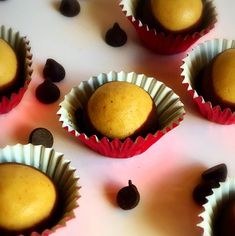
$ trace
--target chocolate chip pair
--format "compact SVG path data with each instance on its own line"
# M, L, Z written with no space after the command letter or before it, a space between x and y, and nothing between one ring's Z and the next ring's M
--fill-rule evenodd
M212 188L216 188L220 186L219 183L219 182L223 182L226 180L227 176L227 166L223 163L221 164L220 164L208 169L201 174L201 183L200 183L194 188L193 193L193 197L194 201L200 205L202 205L206 203L207 201L206 196L208 196L212 194L213 193Z
M135 185L133 185L131 180L129 180L128 185L119 190L119 191L116 198L117 203L121 209L128 210L132 209L137 206L140 200L140 196L138 191Z
M43 74L45 79L45 81L39 85L36 89L36 97L41 103L45 104L49 104L53 103L59 99L60 95L60 91L57 85L54 84L54 82L59 82L65 78L65 70L61 64L50 58L47 60L43 70Z

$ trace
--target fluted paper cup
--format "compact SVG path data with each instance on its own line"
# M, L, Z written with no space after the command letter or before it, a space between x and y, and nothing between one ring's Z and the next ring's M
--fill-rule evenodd
M75 217L74 210L78 207L77 200L79 198L78 177L75 176L75 169L70 166L70 162L64 159L63 154L57 152L51 148L46 148L41 145L35 145L30 144L24 145L19 144L12 146L7 146L0 150L0 163L19 163L31 166L41 171L51 178L56 187L57 188L60 200L61 213L59 213L58 218L52 226L46 229L41 232L32 232L29 236L45 236L49 235L57 230L62 227L66 227L66 222Z
M146 47L155 52L161 54L173 54L182 52L186 50L194 43L199 39L206 34L212 29L213 29L217 20L216 18L217 14L212 0L203 0L204 7L203 14L201 22L196 29L192 32L184 34L176 34L168 33L164 32L156 26L155 28L149 26L145 24L139 19L137 18L136 13L138 4L143 0L121 0L120 5L125 15L135 28L141 40Z
M216 55L230 48L235 48L235 40L219 39L213 39L200 44L190 51L187 56L183 60L183 64L181 67L182 71L181 75L183 79L183 84L186 89L199 109L202 115L211 121L218 123L227 125L235 123L235 112L230 109L231 108L226 108L222 109L219 105L212 105L212 101L206 101L203 96L200 95L196 89L196 85L199 72L201 71L203 67L207 65Z
M71 90L60 104L60 108L57 114L59 115L59 119L62 123L62 127L95 151L105 156L120 158L125 158L134 156L142 153L145 151L165 134L180 124L185 113L184 107L179 98L171 89L167 87L161 82L156 80L156 79L132 72L128 73L124 72L116 72L112 71L108 74L102 73L97 76L91 77L88 81L84 81L79 85ZM89 137L86 133L81 132L81 123L76 119L75 112L79 109L84 109L87 102L92 93L100 86L110 81L123 81L132 83L142 88L149 93L157 107L157 111L158 121L161 128L156 128L155 132L147 134L145 137L139 136L134 140L127 138L123 140L116 139L110 140L106 137L100 139L94 134Z
M235 199L235 178L228 178L226 182L221 182L219 188L212 189L213 194L207 197L206 197L208 201L207 203L203 205L203 212L199 214L199 218L202 219L200 223L197 226L203 229L203 233L202 236L211 236L216 235L214 231L215 221L217 217L217 214L219 214L223 208L230 200L234 201ZM216 224L216 228L221 226L220 225Z
M0 26L0 38L6 41L13 49L16 54L18 62L18 70L17 81L15 85L13 86L17 86L11 92L0 97L0 114L8 113L11 110L19 104L23 97L26 91L31 80L31 76L33 71L31 66L32 64L32 55L30 51L30 46L29 41L25 36L21 36L19 32L15 32L11 29L12 28L8 29L4 26Z

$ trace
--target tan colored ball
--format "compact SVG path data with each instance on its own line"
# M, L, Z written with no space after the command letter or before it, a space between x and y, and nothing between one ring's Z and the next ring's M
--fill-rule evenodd
M182 32L190 29L197 25L201 18L203 10L203 4L201 0L151 0L151 4L152 12L155 18L160 25L167 30L173 32Z
M56 202L57 196L55 187L51 180L44 174L38 170L32 167L26 165L13 163L2 163L0 166L0 228L6 230L20 232L26 230L24 229L32 228L47 219L51 214L54 209Z
M212 67L211 75L213 88L214 92L223 102L235 104L235 49L228 49L221 53L214 59Z
M92 126L101 134L110 138L116 138L123 139L132 135L139 129L143 128L142 127L149 118L152 111L155 106L152 99L148 93L143 89L138 86L131 83L125 82L110 82L105 84L100 87L93 93L88 102L87 107L87 114Z
M5 41L2 39L0 39L0 87L5 87L12 83L15 79L17 74L18 67L17 58L15 53L11 46Z

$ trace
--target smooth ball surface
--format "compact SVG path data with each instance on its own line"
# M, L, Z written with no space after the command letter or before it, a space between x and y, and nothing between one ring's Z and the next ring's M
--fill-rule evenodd
M5 230L15 231L19 231L27 229L32 227L40 223L46 219L50 216L55 206L56 202L56 190L53 184L49 178L44 174L38 170L32 167L25 165L13 163L4 163L0 165L0 227Z
M203 10L203 4L201 0L151 0L151 6L153 15L159 24L164 28L172 32L181 32L189 29L197 25L201 18Z
M5 41L2 39L0 39L0 87L4 87L13 82L14 79L16 78L18 65L17 60L16 54L15 53L11 46Z
M219 99L226 103L230 103L235 104L235 49L228 49L220 54L214 59L212 67L212 76L211 74L212 80L212 84L214 92Z
M117 138L122 139L134 134L136 130L140 129L148 119L152 111L154 105L152 100L150 96L146 91L134 84L126 82L109 82L96 89L90 98L87 105L87 111L88 117L93 127L101 134L110 138Z

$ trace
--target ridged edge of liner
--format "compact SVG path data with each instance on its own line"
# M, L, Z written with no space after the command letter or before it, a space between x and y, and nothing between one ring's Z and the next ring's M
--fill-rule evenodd
M226 181L224 182L219 182L220 186L217 188L213 188L212 190L212 194L206 197L208 201L207 203L203 205L204 211L198 215L198 217L203 220L199 223L196 225L200 228L204 230L202 236L213 236L212 231L213 233L212 223L213 225L213 217L216 212L218 207L222 201L223 200L229 199L230 193L235 191L235 178L228 177Z
M217 15L215 6L211 0L203 0L204 4L203 20L205 24L203 28L198 31L195 30L194 32L186 34L178 34L166 33L159 30L153 28L149 28L148 24L143 24L140 20L135 17L135 10L139 0L122 0L119 4L124 14L128 19L132 23L144 44L148 48L160 54L174 54L182 52L186 50L200 38L206 34L213 29L217 20Z
M119 72L110 71L108 74L102 73L96 76L91 77L88 81L81 82L77 87L72 88L70 92L66 95L64 99L60 104L60 110L56 113L60 116L58 120L62 123L62 127L66 129L70 133L71 133L76 137L80 137L83 142L90 139L97 143L106 143L110 149L116 149L120 148L120 154L123 149L129 148L131 152L136 152L136 147L145 141L152 140L150 146L158 139L166 133L177 126L183 119L185 112L183 104L175 93L161 82L151 77L148 77L142 74L137 74L133 72L128 73L123 71ZM76 126L76 119L74 115L75 110L84 106L93 92L101 85L111 81L126 81L135 84L139 86L149 93L156 105L160 124L163 128L160 130L156 130L155 134L149 134L145 137L138 136L133 142L130 138L128 138L122 141L117 139L110 141L106 136L100 140L95 134L89 137L85 134L79 132L79 127ZM145 149L138 153L139 154L147 149ZM105 156L106 155L105 150L103 150Z
M13 92L9 98L5 96L2 97L0 101L0 114L3 114L8 112L18 105L18 104L21 100L29 84L32 79L32 75L33 71L32 66L32 55L31 51L30 42L27 38L26 36L21 36L19 32L14 32L12 28L6 28L3 24L0 28L0 37L10 44L15 51L18 51L21 46L24 51L25 51L24 66L24 73L25 79L24 86L20 88L17 92Z
M235 112L232 112L230 108L221 109L220 105L213 106L211 102L204 100L203 96L199 95L195 89L194 84L194 79L195 77L202 67L212 60L216 55L225 50L231 48L235 48L235 40L223 39L215 39L211 40L208 40L203 43L199 44L188 53L186 57L182 60L183 62L182 66L180 67L182 71L181 76L183 78L182 83L194 101L199 107L203 115L207 117L210 120L223 124L230 124L235 123Z

